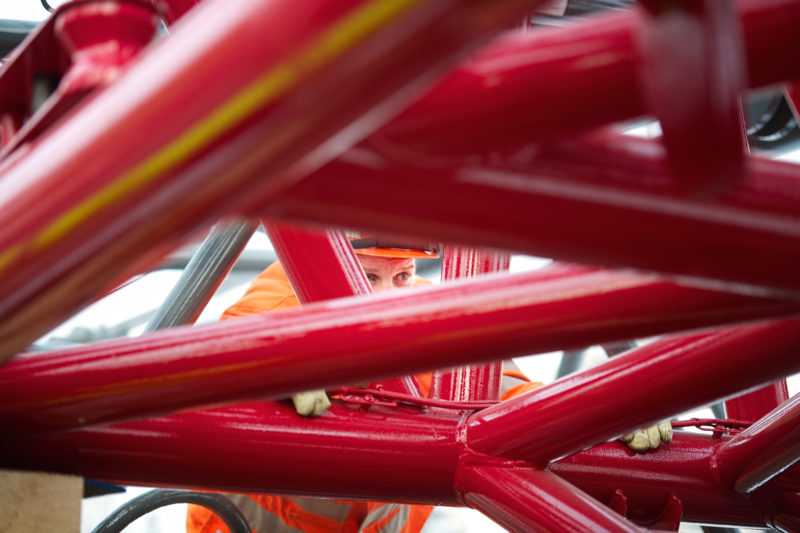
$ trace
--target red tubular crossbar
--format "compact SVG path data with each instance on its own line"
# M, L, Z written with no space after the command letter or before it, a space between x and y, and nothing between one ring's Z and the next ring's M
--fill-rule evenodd
M321 220L331 224L387 231L402 226L406 234L427 237L434 231L445 240L479 246L495 246L545 257L558 257L591 264L630 266L705 279L717 287L723 279L728 289L768 290L800 295L800 280L793 265L800 264L800 220L797 209L800 199L796 183L800 172L795 164L751 157L749 178L712 203L684 198L670 184L669 170L663 148L657 142L606 133L584 139L541 146L535 154L519 153L520 162L497 165L446 164L425 166L405 164L368 151L355 150L295 186L264 212L291 220ZM437 201L441 196L458 194L459 203ZM403 188L381 188L380 183L405 183ZM536 233L529 228L548 228Z
M537 141L550 140L566 134L644 115L650 112L643 101L639 72L644 60L636 38L644 30L641 12L633 10L586 17L566 27L508 34L488 45L449 74L426 95L369 139L377 146L395 149L398 154L414 157L416 151L432 155L471 155ZM800 42L796 29L800 23L800 5L793 0L739 0L736 4L744 38L749 87L754 88L795 79L800 75L800 62L793 54L775 52L798 49Z
M740 493L751 492L800 459L800 395L797 395L769 413L753 425L729 441L719 449L718 455L720 478Z
M678 431L674 435L673 446L667 446L655 453L635 454L617 442L606 443L581 453L574 454L550 465L552 471L603 503L611 503L614 491L618 491L627 501L626 517L640 523L650 523L662 510L671 492L679 495L683 505L683 521L734 525L742 527L763 527L774 511L762 501L763 495L739 495L720 482L716 464L716 450L728 437L716 438Z
M310 305L305 308L190 328L181 328L28 357L18 357L0 368L0 434L19 435L164 413L186 407L269 396L282 397L289 393L494 359L500 353L510 357L652 335L658 333L797 312L797 304L684 287L662 281L654 276L559 265L535 271L420 289L401 295L377 295Z
M727 418L738 420L753 422L759 419L777 407L789 398L788 390L786 380L781 380L778 382L767 386L763 388L748 392L735 398L730 399L725 402L725 409Z
M352 407L336 402L324 416L311 420L297 416L288 402L260 402L233 407L182 413L166 417L31 438L7 439L0 442L4 466L77 473L97 479L122 480L126 483L208 488L221 490L389 500L454 505L461 503L459 491L477 492L481 487L461 479L459 470L481 464L516 469L531 469L531 464L518 461L499 462L496 458L477 455L465 445L461 429L464 412L406 406L398 409ZM738 495L720 482L715 465L715 449L726 440L677 431L673 446L663 447L656 453L636 455L619 442L608 443L551 464L552 471L602 502L608 502L616 488L629 500L628 516L637 521L650 521L660 512L671 491L681 494L686 520L761 528L773 515L770 507L763 508L760 494ZM795 516L790 507L776 510Z
M720 330L716 332L664 339L630 351L575 376L566 378L473 415L468 425L468 438L474 448L485 453L523 459L541 464L647 425L729 394L723 391L735 391L771 381L770 376L785 375L795 371L783 372L800 347L800 321L792 320Z
M0 324L0 362L19 351L118 280L138 271L199 227L209 225L257 192L272 196L338 153L351 142L369 133L412 96L420 84L470 47L510 23L537 3L524 0L467 2L456 0L347 0L316 5L285 0L263 3L211 0L193 8L167 38L156 44L113 84L27 150L17 152L0 164ZM348 126L336 143L325 143Z
M459 481L465 502L486 514L511 531L527 532L550 531L639 532L644 531L620 516L554 474L530 468L512 468L485 464L478 461L475 465L466 466L459 471ZM516 487L510 492L507 487Z
M642 23L637 38L643 61L640 76L647 108L659 120L668 152L672 176L677 185L688 193L710 197L738 181L745 175L744 159L747 143L743 112L740 99L747 86L746 59L743 51L741 27L738 23L735 2L718 2L714 0L694 0L686 2L666 2L662 0L642 0ZM698 146L703 146L704 157L697 158Z

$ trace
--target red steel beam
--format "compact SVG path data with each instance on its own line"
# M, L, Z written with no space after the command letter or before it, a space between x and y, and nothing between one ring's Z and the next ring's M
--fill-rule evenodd
M630 351L578 374L562 379L521 396L491 407L472 416L468 425L467 438L473 448L485 453L526 460L542 464L693 408L800 370L796 355L800 347L800 318L776 322L728 328L713 332L667 338Z
M372 294L372 289L356 256L343 232L336 230L312 230L275 224L264 220L264 226L275 251L299 301L303 304L350 296Z
M597 344L620 339L640 338L659 333L798 312L797 303L716 292L671 284L651 275L624 273L557 264L546 269L511 275L486 276L477 280L422 288L402 293L317 303L298 309L195 327L174 328L133 339L119 339L67 350L17 357L0 369L0 434L20 435L153 415L193 406L263 397L284 397L295 392L496 359Z
M459 401L482 400L500 400L503 361L500 360L482 365L470 365L447 370L440 370L433 373L431 385L431 397ZM496 272L507 272L510 264L510 256L504 253L478 250L451 246L445 246L442 255L442 281L470 278L480 274Z
M417 149L432 156L470 155L476 152L485 153L517 144L544 140L613 122L634 118L648 113L639 77L645 61L637 39L645 29L641 10L587 16L566 27L509 33L496 40L461 64L427 94L369 139L377 145L414 158ZM741 0L736 3L746 53L747 86L754 88L796 79L800 74L800 60L789 52L800 48L800 37L795 30L800 24L800 6L793 0ZM706 147L711 138L700 144Z
M265 492L346 498L365 498L460 506L463 502L455 490L460 471L475 467L477 462L496 466L498 459L466 450L459 429L466 414L452 410L412 407L355 409L336 401L322 417L312 420L297 416L288 402L258 402L223 408L179 413L171 416L30 438L6 439L0 442L0 465L7 467L71 473L128 484L200 488L244 492ZM677 431L673 443L648 454L635 454L616 441L568 457L551 465L553 472L605 504L616 488L623 492L629 502L626 516L638 522L649 522L658 514L672 491L680 494L684 507L684 520L761 528L772 518L759 493L738 495L721 483L714 466L714 451L725 439ZM504 462L510 468L533 468L528 462ZM787 516L797 515L797 506L787 510Z
M778 406L789 398L788 389L786 380L781 380L775 383L730 399L725 402L726 417L730 419L742 421L755 422Z
M647 109L659 120L674 180L688 194L710 197L740 180L745 171L744 165L747 142L743 112L740 100L747 87L746 58L743 45L743 38L735 3L712 0L691 0L685 1L643 0L637 41L643 60L640 77Z
M522 533L534 533L544 531L642 532L646 531L625 519L556 475L533 468L522 468L518 465L496 466L484 460L460 469L458 483L464 501L470 506L479 510L510 531Z
M800 168L794 164L753 157L749 159L750 173L744 181L712 202L683 197L672 182L663 147L657 142L604 132L583 139L538 146L535 150L519 152L491 165L403 163L361 148L326 166L263 210L264 214L295 221L314 220L335 225L359 227L379 232L400 228L409 236L432 237L476 247L487 246L590 264L629 266L704 279L718 287L721 279L728 288L800 294L800 280L794 266L800 263L800 190L796 187ZM457 197L459 202L440 202L442 197Z
M753 491L796 462L800 459L800 395L797 395L772 411L719 448L717 455L720 478L738 493L745 493Z
M350 296L372 294L372 289L354 251L344 233L338 230L314 230L283 226L264 221L265 228L276 253L299 300L303 304ZM375 388L408 394L419 397L421 393L419 386L412 376L403 376L369 384L369 388Z
M254 4L247 0L208 0L191 9L167 38L155 44L111 85L36 142L0 163L0 356L3 362L119 280L141 270L200 227L208 226L253 196L275 195L384 122L451 61L537 4L536 0L487 1L441 0L349 0L319 4L281 0Z
M741 496L720 481L716 464L716 449L728 439L680 431L675 431L673 443L650 453L636 454L618 442L610 442L570 456L551 464L550 469L567 481L604 503L609 503L615 490L619 490L628 502L626 517L640 524L650 524L660 514L670 493L678 495L683 505L682 521L758 528L763 527L775 511L764 506L761 492ZM796 515L798 507L791 514Z

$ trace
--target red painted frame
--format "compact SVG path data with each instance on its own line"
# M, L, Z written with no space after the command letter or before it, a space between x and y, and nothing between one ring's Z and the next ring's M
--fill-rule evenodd
M6 359L165 249L227 213L266 216L278 252L306 308L11 359L0 370L1 466L65 471L122 482L474 506L513 531L632 531L645 527L672 528L683 520L792 529L798 522L797 399L786 399L784 377L800 370L797 276L800 224L797 165L737 153L740 123L706 108L713 94L788 80L800 73L796 54L772 54L774 46L797 47L800 3L791 0L741 1L737 12L688 10L679 15L701 23L667 27L655 0L642 11L594 17L574 27L507 35L462 64L407 110L389 121L445 63L525 14L533 3L387 0L336 2L318 9L282 0L259 4L205 1L192 8L188 1L167 2L169 20L180 18L171 36L147 50L114 82L24 145L13 140L0 165L0 349ZM688 286L652 274L559 264L530 274L498 274L390 296L363 297L370 290L341 232L319 234L273 225L278 220L338 225L671 274ZM286 403L261 401L208 410L205 405L278 398L300 390L681 331L502 404L463 403L497 397L496 369L462 387L440 385L467 370L440 372L437 394L448 401L425 405L407 378L378 382L386 390L405 392L368 405L338 401L321 419L300 419ZM658 74L639 82L641 73L668 68L681 38L705 45L707 66L732 61L749 71L748 82L715 71L696 83L686 101L708 112L708 130L723 133L721 153L688 141L692 124L671 123L666 144L583 130L645 113L671 114L669 101L645 106L665 90ZM611 438L701 405L757 389L727 404L755 424L735 436L678 434L672 445L638 456ZM475 260L461 270L447 251L445 273L495 270ZM37 37L31 37L0 74L11 73ZM263 20L279 21L286 32L264 33ZM738 39L742 49L716 47L718 39ZM702 173L684 172L689 159L704 162Z

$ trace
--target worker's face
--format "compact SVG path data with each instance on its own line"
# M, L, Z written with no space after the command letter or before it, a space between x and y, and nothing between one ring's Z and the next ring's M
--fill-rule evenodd
M374 292L379 292L408 287L412 286L415 273L415 263L414 259L408 258L391 258L362 255L357 255Z

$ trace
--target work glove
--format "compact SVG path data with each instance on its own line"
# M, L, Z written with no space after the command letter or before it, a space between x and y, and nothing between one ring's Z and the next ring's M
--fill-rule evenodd
M656 449L662 442L666 444L672 442L673 432L670 421L666 421L650 427L624 436L619 439L626 444L629 448L635 452L644 452L651 449Z
M316 390L298 393L294 394L291 398L297 413L303 416L309 416L314 417L319 416L327 410L331 405L325 390Z

